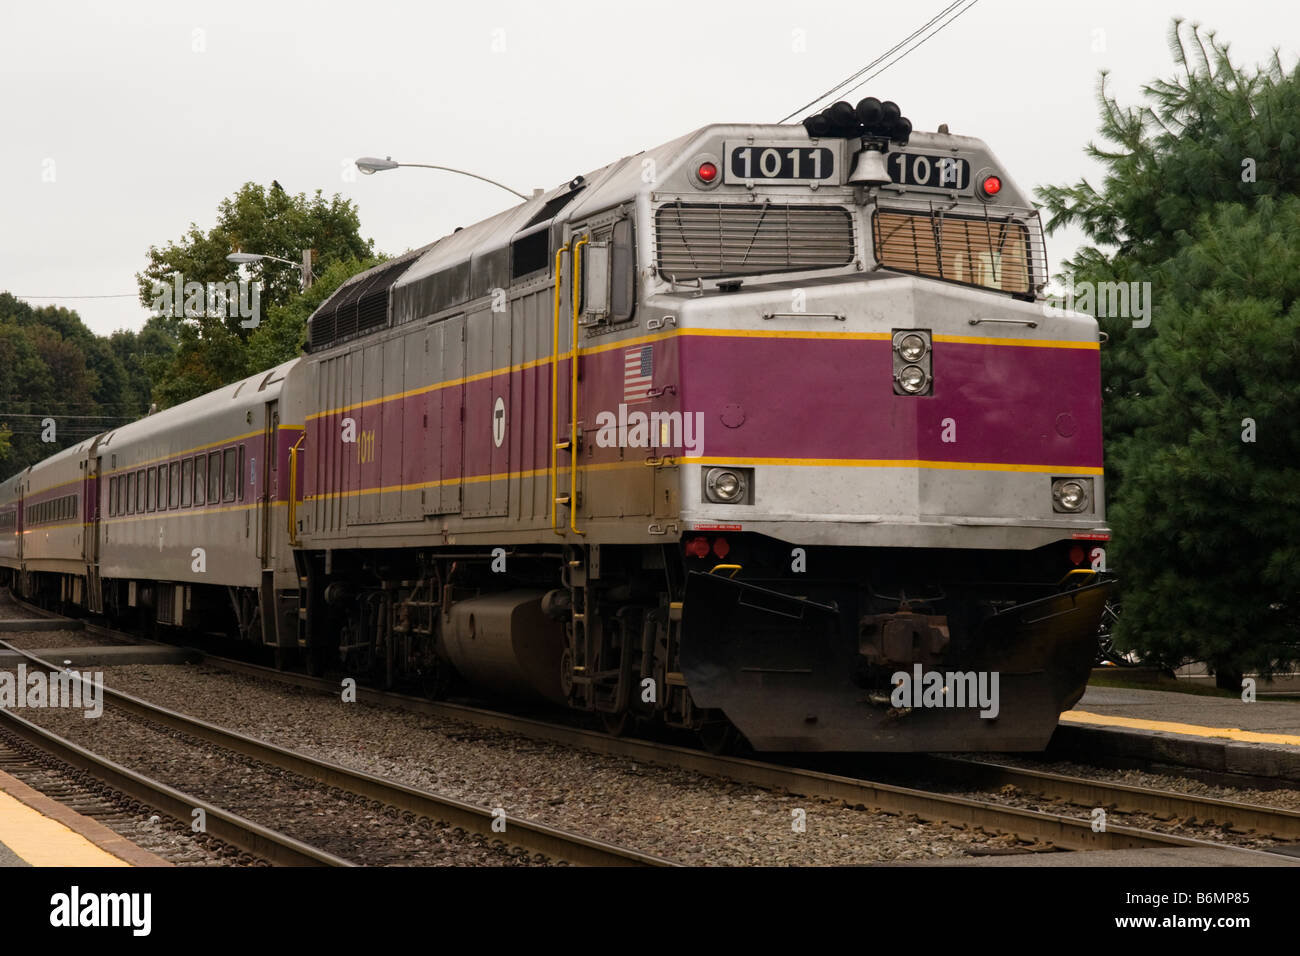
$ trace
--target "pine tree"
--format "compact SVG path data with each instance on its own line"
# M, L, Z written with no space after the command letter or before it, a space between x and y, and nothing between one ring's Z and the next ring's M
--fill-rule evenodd
M1175 19L1169 43L1180 74L1144 86L1146 105L1125 109L1099 85L1102 146L1086 147L1107 169L1099 189L1086 182L1040 188L1051 230L1069 222L1080 225L1093 243L1064 264L1072 282L1150 281L1154 320L1144 329L1125 316L1098 316L1110 339L1102 350L1108 501L1114 535L1111 565L1119 574L1125 608L1115 631L1116 642L1166 664L1205 659L1220 677L1257 669L1267 673L1300 658L1300 330L1300 69L1285 70L1277 53L1263 69L1245 70L1231 63L1227 45L1193 27L1187 37Z

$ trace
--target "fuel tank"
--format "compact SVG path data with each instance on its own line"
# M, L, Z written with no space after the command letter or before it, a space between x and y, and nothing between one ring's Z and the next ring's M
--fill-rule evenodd
M453 605L442 630L442 649L457 671L470 683L482 689L508 696L545 700L560 704L566 702L560 680L565 637L563 624L546 616L542 610L543 590L514 590L462 600Z

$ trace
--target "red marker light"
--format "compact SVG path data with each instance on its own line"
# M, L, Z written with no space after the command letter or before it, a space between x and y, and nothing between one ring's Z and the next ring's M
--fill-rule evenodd
M712 551L719 560L724 560L730 552L730 547L725 538L720 537L715 540Z
M984 194L991 197L997 195L1002 187L1001 179L996 176L989 176L982 182L981 187Z
M710 549L710 544L707 538L703 537L696 537L686 542L684 550L689 555L698 558L703 558L709 555Z
M697 176L703 183L711 183L716 179L718 172L718 168L713 162L705 161L700 164L697 170Z

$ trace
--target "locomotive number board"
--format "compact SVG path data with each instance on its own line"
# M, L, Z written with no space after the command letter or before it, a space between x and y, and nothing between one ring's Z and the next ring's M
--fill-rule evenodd
M894 184L927 189L966 191L971 185L971 170L969 161L958 157L894 152L887 156L887 169Z
M838 184L841 178L837 150L826 146L806 147L784 144L766 144L743 141L728 141L723 144L727 159L724 166L724 182L728 184L767 183L786 185L815 184Z

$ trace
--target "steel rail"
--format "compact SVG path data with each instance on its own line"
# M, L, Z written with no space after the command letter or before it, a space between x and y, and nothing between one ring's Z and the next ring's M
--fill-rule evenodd
M1066 849L1081 850L1181 847L1213 848L1231 853L1258 854L1265 852L1132 827L1108 825L1103 832L1094 832L1091 820L1001 805L966 797L937 793L744 758L719 756L679 746L621 737L457 703L433 700L357 686L357 701L460 720L485 728L509 732L596 752L805 796L835 799L892 813L911 813L923 819L991 828L1023 838L1042 840ZM207 655L204 660L227 671L334 694L338 686L325 679Z
M310 780L484 836L520 850L579 865L598 866L669 866L677 864L657 856L532 821L507 816L504 833L493 829L501 817L492 810L453 798L390 781L232 731L104 686L103 697L137 717L148 719L230 751L300 775ZM0 640L0 648L11 650L46 670L57 672L65 668Z
M1120 783L1010 766L973 758L926 756L924 765L948 779L968 781L975 780L987 785L1003 786L1008 785L1083 807L1097 807L1219 825L1241 831L1291 840L1300 840L1300 811L1245 803L1172 791L1151 789Z
M23 718L7 708L0 708L0 717L9 732L36 748L77 769L88 773L131 798L151 806L182 822L192 822L195 810L202 810L204 817L203 831L252 855L281 866L327 866L350 867L353 863L213 805L98 755Z
M1104 831L1094 831L1091 820L1002 805L974 799L743 758L720 756L669 744L622 737L479 707L357 686L357 702L456 719L478 726L587 750L805 796L840 800L892 813L911 813L922 819L985 827L1073 850L1185 847L1213 848L1231 853L1278 855L1268 852L1132 827L1109 824ZM926 757L932 766L950 774L1000 774L1000 780L1036 792L1059 795L1081 806L1111 806L1136 812L1167 814L1250 829L1284 838L1300 834L1300 813L1164 791L1145 791L1141 788L959 759ZM334 695L338 693L337 682L204 653L203 660L224 670ZM120 633L93 624L85 627L110 635Z

